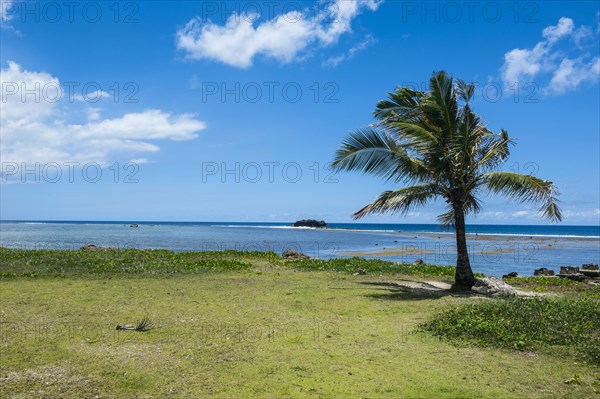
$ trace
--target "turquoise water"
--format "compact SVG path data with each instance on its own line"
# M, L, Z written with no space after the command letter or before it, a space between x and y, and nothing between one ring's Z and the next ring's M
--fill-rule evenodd
M206 251L221 250L272 251L280 253L289 248L323 259L355 255L404 262L412 262L419 258L429 263L451 265L455 263L456 254L452 232L441 230L438 225L420 224L386 224L334 223L327 229L292 228L290 223L182 222L9 222L0 222L0 246L27 249L75 249L90 243L121 248L161 248L177 251ZM497 276L516 270L520 275L531 275L535 268L546 267L558 270L559 266L587 263L600 263L600 226L537 226L471 225L467 231L474 234L468 239L472 266L475 271ZM138 223L138 228L129 227L131 223Z

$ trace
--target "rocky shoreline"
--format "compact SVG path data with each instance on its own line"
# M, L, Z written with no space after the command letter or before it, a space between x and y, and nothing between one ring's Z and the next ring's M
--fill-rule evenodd
M590 264L584 264L580 267L576 266L561 266L559 274L556 274L554 270L546 268L535 269L533 275L534 277L555 278L564 278L580 282L587 282L596 285L600 285L600 269L598 264L588 263ZM516 272L512 272L503 276L503 279L508 278L517 278L521 277Z

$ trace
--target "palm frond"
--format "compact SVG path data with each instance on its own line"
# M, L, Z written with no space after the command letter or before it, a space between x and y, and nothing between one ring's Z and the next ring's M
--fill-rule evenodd
M337 171L345 170L350 171L360 171L366 173L372 173L378 175L383 175L387 174L395 168L394 155L398 148L393 139L383 130L378 130L371 128L364 128L352 132L342 143L340 147L336 152L332 164L333 169Z
M552 197L546 201L544 205L541 206L538 210L542 215L544 217L550 220L555 221L562 221L563 216L558 204L560 202L556 197Z
M153 323L149 316L145 316L141 320L140 319L136 325L135 330L138 331L147 331L153 328Z
M481 205L479 201L473 193L472 191L471 194L468 195L463 204L463 209L465 214L471 213L478 214L481 210ZM437 216L437 220L440 222L442 228L445 228L449 226L454 225L454 217L455 215L453 207L448 203L447 211Z
M471 213L476 214L480 212L481 210L481 204L475 195L473 191L471 191L469 195L467 197L465 201L464 206L465 213Z
M366 128L355 131L348 136L336 152L332 164L333 171L357 171L378 176L398 182L403 180L412 181L421 181L427 179L428 171L419 159L409 155L407 151L392 138L385 130L379 129Z
M456 85L456 90L459 98L468 104L473 96L476 88L474 84L469 84L462 80L457 80Z
M452 133L455 129L457 122L458 109L459 109L455 93L453 89L453 80L451 76L442 71L433 75L430 80L429 91L429 96L425 97L428 101L424 101L422 108L424 113L429 121L433 124L440 127L446 138L451 137Z
M455 164L453 168L457 173L461 181L466 181L471 170L470 167L475 161L481 140L485 134L485 128L481 125L479 117L471 111L469 107L465 106L459 113L459 122L457 128L457 133L449 142L450 152L454 154Z
M452 208L450 208L445 212L437 216L437 219L443 229L454 224L454 212Z
M419 117L419 109L420 99L425 93L407 88L397 88L396 91L387 94L388 99L379 101L376 106L373 116L381 121L398 119L403 120L412 120Z
M390 121L385 124L389 129L392 132L401 140L406 142L406 145L420 153L426 153L433 147L438 146L440 142L440 138L435 131L429 130L417 123L402 121Z
M556 197L559 194L555 186L552 182L529 175L509 172L490 172L483 175L483 179L489 190L495 193L503 194L516 199L521 202L543 202L539 210L542 215L553 221L562 221L562 215L558 205L558 201Z
M356 219L361 218L369 214L373 214L389 212L398 212L404 215L416 207L424 205L426 202L441 194L438 185L434 183L420 185L403 188L395 191L384 191L377 199L360 210L352 216Z
M510 156L510 145L514 145L514 139L510 138L506 130L502 129L498 135L491 133L487 134L483 143L478 152L475 162L474 169L492 170L498 166Z

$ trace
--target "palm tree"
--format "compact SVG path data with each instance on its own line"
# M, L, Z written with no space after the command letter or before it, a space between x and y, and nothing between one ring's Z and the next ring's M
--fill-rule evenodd
M332 166L337 171L356 171L377 176L395 184L403 182L409 186L381 193L375 200L352 215L356 219L372 214L390 212L404 215L416 207L436 199L444 199L447 210L437 217L442 225L455 227L457 255L454 289L470 289L475 282L468 255L465 228L465 215L479 212L481 204L477 197L482 189L512 197L521 202L532 202L543 203L539 210L544 217L554 221L563 220L557 202L558 191L553 183L530 175L498 171L498 166L509 157L509 145L514 145L514 141L503 128L497 135L488 130L471 108L470 104L476 86L454 79L443 71L433 74L430 80L428 92L423 92L401 87L388 94L388 99L377 102L374 115L378 122L371 126L351 132L336 152Z

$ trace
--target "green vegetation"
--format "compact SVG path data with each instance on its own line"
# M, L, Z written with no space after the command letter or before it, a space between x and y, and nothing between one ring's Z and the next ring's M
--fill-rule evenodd
M359 268L367 273L442 276L454 276L454 267L445 266L404 264L376 259L351 258L324 260L312 259L306 260L284 261L274 252L238 252L234 251L212 252L190 252L176 253L166 250L140 250L136 249L118 250L89 250L85 251L49 250L32 251L0 248L0 260L3 266L0 270L0 278L51 276L85 276L101 274L140 274L147 275L184 274L222 270L248 270L257 265L267 265L289 267L301 270L335 271L353 274Z
M0 261L2 265L0 272L0 278L51 276L85 276L101 274L144 274L155 275L189 273L220 270L247 270L252 268L253 264L249 260L276 261L280 258L273 252L238 252L234 251L212 252L198 252L176 253L166 250L150 250L128 249L72 251L66 250L44 250L34 251L0 248Z
M551 352L557 351L583 357L596 365L600 365L600 303L595 299L563 300L544 298L513 298L468 305L444 310L422 325L423 329L437 335L454 341L459 340L474 342L482 345L521 350L545 350Z
M545 292L552 293L567 294L570 296L586 296L591 298L600 299L600 286L594 286L584 282L580 282L566 278L533 276L535 277L525 277L507 278L503 280L513 286L530 291L537 292Z
M393 184L403 182L409 186L384 192L374 201L355 213L354 218L389 212L405 215L414 209L436 199L442 200L447 204L446 211L437 218L444 225L454 225L456 232L457 264L454 287L458 289L470 289L475 283L467 249L465 223L465 215L480 212L481 203L478 198L482 190L504 195L522 202L542 203L540 210L544 217L559 222L562 218L556 199L558 192L552 182L531 175L497 171L498 167L507 160L510 154L509 147L514 141L503 128L497 135L487 129L479 116L471 109L471 101L475 92L475 85L454 79L442 70L431 77L428 91L424 92L400 86L384 100L378 102L372 115L379 121L375 128L369 127L355 131L345 139L336 153L332 165L336 171L356 171L377 176Z
M317 271L334 271L352 273L361 270L369 274L391 274L414 275L428 276L449 277L453 277L455 272L455 267L423 264L404 264L376 259L350 258L341 258L339 259L322 260L314 259L289 261L285 263L286 265L300 270Z
M390 262L362 259L286 261L274 253L221 252L207 253L174 253L167 251L111 250L79 251L24 251L0 248L0 272L13 277L0 280L0 397L48 398L111 397L125 398L158 397L356 398L590 398L600 392L597 368L592 361L597 357L598 305L594 300L545 302L458 296L398 285L423 280L451 280L453 268L425 265L401 265ZM417 327L441 309L448 309L439 316L440 326L453 326L444 313L479 305L492 307L473 310L467 321L482 313L493 336L496 321L504 331L490 343L466 335L451 343ZM548 336L538 333L524 339L511 330L511 322L522 325L534 312L527 305L536 306L538 319L549 318L542 326L553 324ZM470 321L476 331L487 331L479 323ZM140 327L136 330L116 330L117 326ZM368 272L364 275L352 275L358 268ZM591 362L578 361L574 356L582 355ZM504 316L492 320L495 311ZM521 332L534 333L532 326Z

